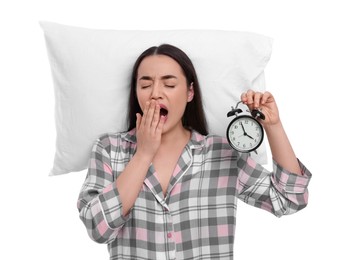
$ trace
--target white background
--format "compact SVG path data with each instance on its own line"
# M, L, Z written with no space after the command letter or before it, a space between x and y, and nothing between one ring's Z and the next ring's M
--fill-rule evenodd
M48 176L54 157L55 134L54 115L54 93L43 33L37 21L44 20L85 27L111 29L214 29L248 31L264 34L274 39L273 53L266 70L266 88L276 96L282 119L297 155L313 173L308 207L296 214L278 219L270 214L239 202L235 244L235 259L349 259L353 259L352 246L353 236L352 213L352 127L347 124L352 122L351 98L353 62L353 14L349 1L314 1L306 0L286 1L264 0L230 1L180 0L176 1L160 0L100 1L82 0L38 0L26 1L14 0L0 2L0 94L1 131L0 156L0 211L0 259L108 259L106 247L90 240L78 216L76 201L86 171L53 177Z

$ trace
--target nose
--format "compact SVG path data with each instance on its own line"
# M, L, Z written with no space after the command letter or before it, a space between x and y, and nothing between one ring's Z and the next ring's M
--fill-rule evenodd
M162 98L162 90L160 84L157 82L156 81L153 85L152 89L151 98L152 99L158 100L158 99Z

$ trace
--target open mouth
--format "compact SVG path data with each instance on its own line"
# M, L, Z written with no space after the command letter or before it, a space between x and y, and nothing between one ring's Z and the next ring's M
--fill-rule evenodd
M160 116L167 116L168 112L168 110L167 109L162 107L160 110Z

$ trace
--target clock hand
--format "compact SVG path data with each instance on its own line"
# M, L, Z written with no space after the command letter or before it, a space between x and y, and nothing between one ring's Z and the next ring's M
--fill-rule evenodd
M241 121L240 125L241 124L244 134L242 135L246 136L250 137L248 138L254 139L254 138L247 134L243 125Z
M245 129L241 121L240 123L243 130L245 136L246 132Z
M245 135L252 139L255 139L253 137L247 134Z

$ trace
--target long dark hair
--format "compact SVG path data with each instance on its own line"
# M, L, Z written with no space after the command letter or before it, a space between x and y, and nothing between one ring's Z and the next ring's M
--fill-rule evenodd
M183 126L188 129L193 129L204 135L208 135L208 130L207 123L203 108L200 88L195 69L190 59L183 51L176 47L168 44L161 44L163 45L151 47L143 52L137 59L134 65L131 77L130 86L129 106L128 117L128 131L136 127L136 113L142 114L142 111L139 105L136 92L137 74L138 69L143 59L149 56L156 55L164 55L168 56L177 62L181 66L187 81L187 86L190 86L191 82L193 84L194 96L192 101L188 102L182 119Z

